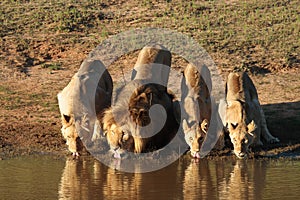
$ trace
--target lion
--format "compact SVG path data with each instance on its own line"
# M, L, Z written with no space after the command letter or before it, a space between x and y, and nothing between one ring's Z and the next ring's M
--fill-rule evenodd
M81 78L79 73L76 73L66 87L57 95L59 107L61 115L61 120L62 126L61 131L70 152L75 156L79 156L78 152L82 150L83 146L81 141L80 141L78 133L75 126L75 118L74 108L75 98L79 91L80 79ZM83 62L81 66L80 71L84 73L95 69L103 71L102 75L99 79L95 94L95 110L97 117L96 123L100 126L101 131L102 126L101 122L103 117L103 111L111 105L111 99L113 87L112 79L110 75L103 64L97 60L94 61L87 61ZM92 137L97 137L96 135Z
M176 116L174 114L174 110L173 103L175 96L171 93L164 87L160 85L154 84L145 84L135 90L130 99L129 104L129 110L132 121L130 127L136 126L135 130L130 130L135 132L134 134L135 150L137 153L146 152L154 150L160 149L169 143L173 138L177 132L179 125L176 120ZM151 110L153 106L158 105L162 106L155 109Z
M236 160L230 165L225 167L227 173L224 173L224 166L215 166L220 169L223 173L222 177L218 177L219 182L218 183L219 199L263 199L265 188L261 186L266 184L266 175L268 167L267 166L268 164L264 162L250 162L243 160Z
M177 132L179 125L175 117L173 103L174 95L168 92L166 88L158 84L146 83L146 84L141 80L133 80L122 88L120 96L115 105L105 111L103 121L103 127L109 143L112 149L121 149L132 152L139 153L160 149L169 143L173 138ZM133 90L135 91L128 97L124 98L124 93L128 95L128 92ZM163 106L156 109L154 107L158 105ZM117 157L119 157L119 153L117 153Z
M184 167L183 168L179 170L183 171L183 175L182 173L183 179L182 187L183 185L182 191L183 189L183 198L181 199L197 200L202 199L216 199L214 195L216 194L214 193L212 189L214 184L214 177L215 175L211 164L213 164L208 160L206 159L202 161L200 165L197 160L187 161L190 163L185 163L180 167Z
M132 73L131 80L143 80L148 79L146 80L151 80L152 83L156 83L164 86L167 87L168 79L170 70L171 62L171 52L161 45L150 45L146 46L141 50L139 54L133 70Z
M112 149L122 149L138 153L159 149L168 144L175 135L179 125L175 118L174 109L175 96L168 91L166 87L168 82L168 78L171 62L171 53L164 47L160 45L145 46L140 52L132 74L132 81L118 90L112 106L106 110L103 120L104 128L108 142ZM166 119L166 123L162 125L162 118ZM163 106L163 109L157 109L157 105ZM117 155L118 158L120 153L116 153Z
M226 95L226 102L227 102L225 118L226 125L228 129L229 135L234 148L234 153L237 157L241 159L246 157L249 151L249 147L263 145L261 137L268 143L272 143L279 142L279 139L272 136L268 129L264 114L259 102L257 92L255 87L252 81L248 75L244 72L233 72L228 75L225 91Z
M113 153L114 157L117 158L125 157L126 153L126 151L129 152L134 152L134 142L133 137L129 134L124 132L120 126L118 126L117 121L116 123L114 116L113 111L111 108L105 110L103 120L102 118L103 124L104 136L106 136L110 149Z
M207 133L212 113L212 106L210 94L211 88L211 79L210 74L206 66L203 66L199 72L194 64L188 64L183 73L182 89L183 119L182 126L186 143L189 145L192 157L196 158L200 158L200 150Z
M82 158L80 159L66 158L64 167L62 171L57 193L59 199L89 199L92 197L98 199L103 199L103 194L97 191L97 189L95 193L95 188L103 188L106 184L107 186L106 177L109 172L109 168L97 160L96 159ZM93 185L93 187L89 186Z

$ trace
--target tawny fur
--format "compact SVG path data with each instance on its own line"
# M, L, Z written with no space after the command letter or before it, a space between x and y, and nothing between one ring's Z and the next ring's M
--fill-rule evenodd
M80 78L79 72L73 76L71 80L68 84L58 95L58 102L61 115L62 128L61 129L63 136L67 143L69 151L70 151L76 155L78 155L78 151L81 151L82 145L79 139L79 136L75 127L75 121L74 117L75 115L74 110L75 98L79 92ZM90 61L92 62L85 61L81 66L80 70L87 70L93 68L97 68L104 71L103 72L102 76L99 80L95 93L95 110L98 120L102 122L103 113L104 109L108 108L110 106L111 102L112 91L113 85L111 77L103 64L99 61ZM81 100L86 100L85 98Z
M107 134L111 133L110 128L113 124L121 130L117 137L120 139L124 133L134 140L129 142L125 141L125 143L131 147L126 150L131 149L137 153L146 152L161 148L170 142L170 141L175 135L179 126L175 118L173 104L174 96L168 92L166 87L168 80L169 70L171 63L171 53L162 46L158 45L153 46L147 46L142 49L139 55L132 74L132 81L123 87L119 89L113 104L105 113L104 119L103 121L105 130ZM156 120L159 120L161 116L155 117L150 121L150 109L154 104L159 104L163 106L167 115L167 119L166 123L160 131L156 134L148 137L147 135L153 128L155 129ZM124 148L120 142L114 142L108 136L109 143L113 143L117 144L119 148ZM110 125L106 125L109 121Z
M199 157L199 153L203 142L207 132L210 122L212 112L212 108L210 95L211 87L211 78L208 70L204 65L199 71L195 65L189 64L184 71L184 79L182 83L182 87L183 117L183 129L185 137L186 142L190 147L191 153L193 157Z
M242 158L246 156L250 146L262 145L261 137L268 143L280 142L279 140L271 135L268 129L263 111L260 105L256 89L252 81L248 75L244 72L233 72L228 75L226 86L226 99L227 103L225 120L227 125L230 137L234 147L234 152L238 158Z
M119 131L117 133L118 142L113 141L112 137L107 137L109 144L118 145L113 148L121 148L128 151L132 150L137 153L146 152L153 150L162 148L164 145L168 144L175 135L179 126L175 118L174 113L173 102L174 96L161 86L154 84L143 84L143 81L139 80L134 80L126 85L121 92L134 91L129 97L123 98L118 101L110 108L106 110L103 120L104 128L107 134L112 134L111 128L116 126ZM148 137L147 132L141 130L148 130L151 132L151 128L150 123L154 125L159 122L156 120L161 120L162 116L153 117L153 121L150 120L149 111L150 113L151 105L159 104L163 106L167 116L166 124L164 126L158 133L152 136ZM133 137L133 140L127 141L126 139L121 141L123 134L129 135L129 138ZM125 149L123 146L125 142L127 148ZM121 93L120 97L125 97Z
M105 130L104 134L106 137L111 149L116 150L114 151L118 150L121 155L125 150L133 153L134 149L134 141L132 136L122 130L122 128L116 123L112 109L108 108L104 113L104 116L102 120L103 122L103 129Z
M154 45L150 46L146 46L141 50L139 54L133 70L131 80L135 80L139 79L146 80L151 80L152 83L156 83L164 86L167 87L168 79L170 70L171 62L171 53L164 47L160 45Z

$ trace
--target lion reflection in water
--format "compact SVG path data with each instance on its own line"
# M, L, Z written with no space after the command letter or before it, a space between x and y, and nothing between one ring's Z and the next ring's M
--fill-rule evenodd
M184 173L183 191L184 199L189 199L193 200L200 199L214 199L214 192L212 192L213 184L213 178L210 169L208 160L203 160L199 161L202 163L198 163L193 159L192 159L189 164Z
M162 174L158 173L125 173L106 166L96 160L89 159L85 160L82 156L78 159L67 159L61 178L59 186L59 199L143 199L155 196L160 195L152 192L163 188L156 188L160 185L163 185L167 189L169 185L174 184L178 177L174 176L178 168L174 167L166 173ZM181 195L182 190L178 190L166 195L170 196L173 199ZM139 166L134 166L138 172L139 171Z
M98 181L101 180L105 180L106 178L104 175L108 168L104 166L96 160L83 160L68 158L66 161L59 186L59 199L103 199L103 193L96 192L90 191L94 188L100 188L104 186L104 181Z
M228 200L235 199L262 199L262 195L265 185L266 171L267 167L265 162L254 161L236 160L231 172L225 175L225 177L222 182L219 183L220 187L218 188L219 192L220 199Z

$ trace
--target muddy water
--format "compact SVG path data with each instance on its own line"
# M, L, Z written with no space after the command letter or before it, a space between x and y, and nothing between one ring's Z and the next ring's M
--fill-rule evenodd
M13 159L0 161L0 199L157 199L268 199L298 199L300 194L300 160L249 160L245 161L235 160L202 160L198 163L193 161L188 158L182 158L171 165L161 170L155 172L140 174L136 174L124 173L105 166L91 158L81 158L76 160L61 158L55 158L47 156L40 156L36 157L24 157Z

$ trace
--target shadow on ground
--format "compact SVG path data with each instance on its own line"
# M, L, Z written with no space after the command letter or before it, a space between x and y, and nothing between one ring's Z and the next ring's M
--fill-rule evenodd
M268 126L269 129L272 134L280 139L281 143L290 144L300 143L300 102L290 102L286 103L270 104L264 105L262 106L265 113L266 118Z

